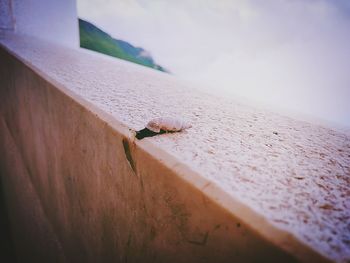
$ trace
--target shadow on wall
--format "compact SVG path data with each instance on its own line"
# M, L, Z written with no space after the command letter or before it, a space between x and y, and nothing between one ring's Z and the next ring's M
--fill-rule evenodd
M10 229L9 220L7 212L6 204L5 200L3 187L1 179L2 175L0 173L0 262L6 263L15 262L16 262L15 256L14 249L10 233Z

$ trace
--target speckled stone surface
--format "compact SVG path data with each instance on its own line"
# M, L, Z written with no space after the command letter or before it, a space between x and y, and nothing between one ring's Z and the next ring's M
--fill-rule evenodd
M143 128L150 119L163 116L180 116L191 123L193 127L183 132L146 138L213 182L234 197L240 200L265 217L276 226L293 234L300 240L334 261L345 262L350 261L350 134L295 120L272 113L242 105L233 100L212 96L195 90L170 75L158 72L136 65L86 51L65 48L33 39L16 36L8 36L0 41L6 47L25 61L104 110L132 129L138 130Z

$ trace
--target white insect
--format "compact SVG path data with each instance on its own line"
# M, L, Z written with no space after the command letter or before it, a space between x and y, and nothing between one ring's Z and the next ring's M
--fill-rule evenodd
M146 126L146 128L154 132L158 133L162 130L165 131L174 132L183 130L191 127L193 126L181 119L169 117L159 117L161 118L156 118L148 122Z

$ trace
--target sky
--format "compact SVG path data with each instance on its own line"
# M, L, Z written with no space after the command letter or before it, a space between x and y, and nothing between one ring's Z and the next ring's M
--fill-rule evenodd
M231 96L253 104L306 119L334 124L340 127L350 127L350 1L342 0L182 0L78 0L78 16L91 22L116 38L124 40L149 51L156 62L171 71L174 75L191 83L196 87L220 96Z

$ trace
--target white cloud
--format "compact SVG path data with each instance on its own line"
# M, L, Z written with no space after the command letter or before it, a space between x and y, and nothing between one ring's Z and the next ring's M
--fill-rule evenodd
M98 25L117 38L125 40L149 50L157 62L171 70L175 75L201 84L208 87L214 86L215 91L220 90L224 93L233 93L277 108L300 112L320 118L350 126L350 76L348 72L350 67L350 5L347 1L315 0L306 1L268 0L264 1L258 0L217 1L211 0L180 0L176 1L156 0L151 1L141 0L78 0L78 11L80 16Z

